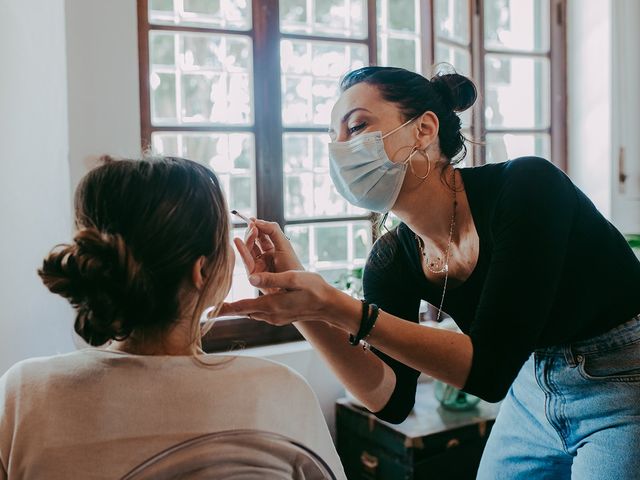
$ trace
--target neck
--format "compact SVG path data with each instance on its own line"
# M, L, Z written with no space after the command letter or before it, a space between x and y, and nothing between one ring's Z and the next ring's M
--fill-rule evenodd
M408 171L403 188L392 212L399 217L410 229L426 242L433 244L443 252L446 248L449 238L453 209L454 193L452 189L452 176L455 170L450 165L443 169L437 168L423 181L419 180ZM458 237L457 233L459 229L455 227L452 241L455 242ZM460 182L456 176L455 184L457 189Z
M152 335L145 335L134 332L131 336L124 340L120 341L113 341L107 349L139 355L159 355L182 356L193 355L202 351L202 345L199 335L197 341L193 342L193 333L190 327L190 322L180 320L177 324L173 325L168 331Z

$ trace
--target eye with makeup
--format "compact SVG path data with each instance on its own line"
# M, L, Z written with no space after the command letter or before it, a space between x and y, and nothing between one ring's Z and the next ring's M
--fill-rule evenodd
M367 125L367 123L363 121L363 122L357 124L353 126L348 128L348 132L351 136L352 135L364 129Z

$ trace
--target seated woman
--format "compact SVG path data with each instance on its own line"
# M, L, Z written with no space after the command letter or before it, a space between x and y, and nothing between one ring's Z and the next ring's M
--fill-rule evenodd
M206 355L202 352L200 320L204 312L219 308L230 289L234 260L227 207L218 179L212 171L193 161L177 158L114 161L106 157L105 163L86 174L76 192L75 209L77 232L72 244L55 246L38 273L49 290L67 299L76 310L75 331L93 347L70 353L19 362L0 378L0 479L117 479L154 454L181 442L208 433L240 429L256 429L284 435L303 444L323 458L339 478L345 477L317 400L307 383L287 367L259 358Z

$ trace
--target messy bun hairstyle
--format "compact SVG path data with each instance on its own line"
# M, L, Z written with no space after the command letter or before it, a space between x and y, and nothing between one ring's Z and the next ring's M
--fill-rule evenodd
M142 336L161 333L177 320L182 306L180 292L198 257L207 257L204 292L216 289L216 299L206 298L201 294L193 313L194 321L208 305L203 305L207 300L215 305L222 302L228 291L231 273L230 258L229 228L226 204L218 179L212 171L200 164L186 159L169 157L138 160L115 160L103 156L104 164L91 171L82 179L75 196L75 212L77 232L72 243L56 246L45 259L38 273L50 291L68 299L77 312L74 329L90 345L101 345L112 339L124 340L134 332Z
M466 154L465 139L461 132L461 122L457 113L465 111L473 105L477 97L476 87L470 79L454 72L450 73L441 72L433 76L430 80L419 74L397 67L368 66L351 71L342 78L340 86L341 93L361 82L377 87L383 99L398 105L407 121L429 111L433 112L439 119L439 140L440 150L450 163L454 164L460 162Z

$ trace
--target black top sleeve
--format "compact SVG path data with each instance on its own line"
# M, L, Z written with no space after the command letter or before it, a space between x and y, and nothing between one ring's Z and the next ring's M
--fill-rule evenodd
M568 178L546 160L529 158L524 161L514 161L508 168L507 176L497 200L491 225L493 240L493 252L477 309L469 333L473 347L472 365L463 390L489 401L499 401L504 397L523 364L534 349L546 324L558 291L558 286L562 277L572 223L575 217L577 198L576 190Z
M364 295L367 302L374 303L387 313L409 321L418 322L420 300L419 295L406 283L406 277L403 272L405 260L399 253L399 244L396 237L398 230L393 230L385 235L376 242L370 254L364 271L363 280ZM417 382L420 372L373 348L374 353L393 369L396 377L396 385L392 395L383 409L374 413L378 418L393 423L400 423L408 416L414 406Z

